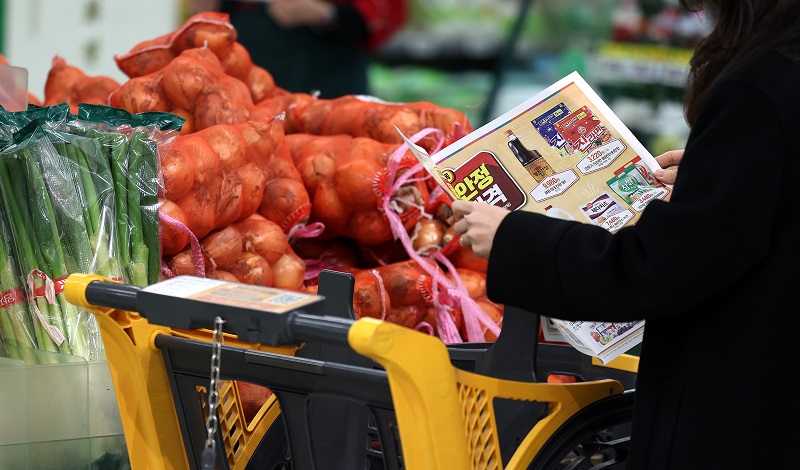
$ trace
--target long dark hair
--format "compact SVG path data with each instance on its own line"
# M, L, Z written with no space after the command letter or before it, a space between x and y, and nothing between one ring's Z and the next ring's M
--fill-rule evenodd
M680 0L681 6L690 11L699 11L705 8L710 9L715 22L714 27L710 34L699 43L690 62L690 71L685 100L685 116L690 126L694 123L699 109L709 90L725 72L736 67L749 57L767 50L777 50L793 60L800 60L800 53L795 39L800 36L800 0Z

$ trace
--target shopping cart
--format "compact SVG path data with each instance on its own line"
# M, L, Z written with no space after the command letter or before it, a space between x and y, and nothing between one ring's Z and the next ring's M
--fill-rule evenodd
M209 387L212 359L219 360L217 428L213 434L217 468L259 468L326 469L330 468L419 469L568 468L590 468L624 463L636 368L635 358L621 357L624 371L579 361L576 368L563 363L568 354L555 354L550 361L537 361L538 316L507 308L502 332L495 343L446 346L437 338L376 319L352 319L352 276L328 271L320 279L319 296L192 277L175 278L144 288L119 284L91 275L71 275L64 289L71 302L96 310L118 398L132 469L199 468L208 449ZM234 386L240 380L269 387L273 394L250 423L244 421ZM535 378L552 372L574 374L586 381L569 384L538 383ZM225 321L221 341L214 341L213 327L217 318ZM287 308L264 307L265 298L279 298ZM547 350L564 352L571 348L549 344Z

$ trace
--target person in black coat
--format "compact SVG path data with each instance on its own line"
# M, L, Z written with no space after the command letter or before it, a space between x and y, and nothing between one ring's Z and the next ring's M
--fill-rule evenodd
M698 45L692 58L685 102L686 117L691 129L684 151L675 151L656 157L661 166L680 162L677 173L655 175L674 186L670 201L656 200L647 205L638 222L613 234L597 226L523 211L512 212L481 202L454 201L455 231L477 255L488 259L487 292L491 300L564 320L646 321L635 394L628 470L660 470L790 468L795 442L793 431L800 420L800 400L788 382L797 351L800 316L796 305L800 260L800 206L797 195L800 166L800 0L681 0L682 7L695 11L707 3L715 23L713 31Z

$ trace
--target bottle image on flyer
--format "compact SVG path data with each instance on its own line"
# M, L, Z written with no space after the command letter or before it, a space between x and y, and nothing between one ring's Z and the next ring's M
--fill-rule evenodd
M508 138L508 146L517 159L535 180L538 183L548 176L556 174L550 165L538 151L534 149L530 150L523 144L519 138L513 131L509 129L504 132Z

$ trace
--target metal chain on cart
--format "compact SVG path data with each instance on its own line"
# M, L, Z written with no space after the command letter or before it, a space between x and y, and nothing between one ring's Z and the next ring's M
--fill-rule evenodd
M219 423L217 415L217 409L219 401L218 383L220 375L221 355L221 347L222 327L225 322L221 317L217 316L214 323L214 328L212 338L212 348L210 378L207 403L207 415L206 424L207 436L204 449L201 456L201 468L204 470L211 470L215 469L216 463L216 446L215 437Z

